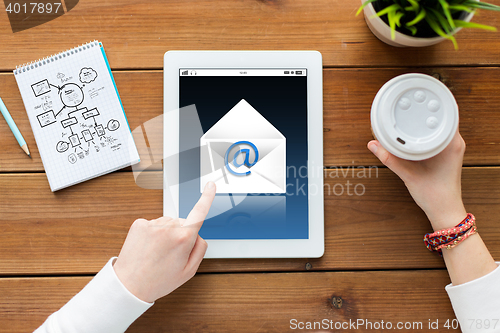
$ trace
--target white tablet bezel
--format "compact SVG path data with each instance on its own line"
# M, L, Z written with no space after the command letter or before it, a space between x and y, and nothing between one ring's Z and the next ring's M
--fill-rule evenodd
M179 188L178 184L179 170L179 112L179 69L184 68L240 68L244 69L257 68L307 68L308 134L308 144L309 222L309 239L229 240L206 240L209 246L204 258L314 258L321 257L324 252L324 208L323 173L323 78L322 57L318 51L167 51L164 56L164 136L163 140L164 152L164 157L169 156L169 165L164 164L164 215L177 217L179 209ZM312 194L312 188L317 192Z

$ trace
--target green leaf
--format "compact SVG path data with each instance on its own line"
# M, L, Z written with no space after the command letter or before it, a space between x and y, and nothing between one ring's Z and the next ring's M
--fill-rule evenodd
M395 40L395 30L396 22L394 18L395 11L391 11L386 15L388 15L388 19L391 30L391 39L394 40Z
M483 2L480 2L471 0L467 0L463 2L463 4L472 8L483 9L487 10L500 11L500 6L495 5Z
M400 5L398 4L394 4L390 6L389 6L378 12L373 16L371 17L378 17L391 13L391 12L394 13L398 10L402 9Z
M405 16L403 15L405 14L401 12L397 12L394 14L394 18L396 22L396 25L399 27L401 27L401 23L400 21L401 17Z
M449 9L459 11L464 11L470 13L474 11L474 10L467 6L461 5L449 5Z
M453 20L453 19L449 10L449 4L445 1L447 0L438 0L441 5L443 9L443 11L448 21L450 26L451 26L452 30L456 28L454 23Z
M355 17L356 16L358 16L363 10L367 5L373 2L378 1L376 0L368 0L364 2L360 7L356 13Z
M400 20L401 18L404 14L400 12L392 11L391 11L387 13L388 17L389 25L391 29L391 39L394 40L395 40L395 38L396 26L400 27L401 25Z
M417 28L413 26L411 26L405 25L405 29L406 27L411 32L413 36L417 33Z
M481 24L459 20L455 20L455 23L457 27L470 28L475 28L492 31L496 32L498 30L495 27Z
M411 5L411 9L412 7L414 12L415 10L415 12L419 10L420 5L419 5L418 1L414 0L407 0Z
M453 30L444 16L438 11L432 8L428 9L433 13L431 14L429 13L426 17L426 19L429 18L437 24L439 25L445 30L446 34L450 34Z
M447 39L451 40L453 43L455 50L458 50L458 45L455 38L452 36L445 33L437 23L435 20L431 19L429 15L427 15L426 18L425 18L431 28L440 36Z
M412 26L416 24L425 18L426 14L427 14L424 8L421 9L421 10L415 18L416 19L414 19L406 24L407 27Z

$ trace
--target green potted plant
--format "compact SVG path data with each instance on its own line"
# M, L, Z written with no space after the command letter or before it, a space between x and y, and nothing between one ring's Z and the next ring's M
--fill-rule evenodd
M367 25L376 37L390 45L402 47L407 46L421 47L435 44L447 39L452 41L456 50L458 46L453 35L462 28L477 28L492 31L496 31L495 27L470 22L476 10L481 9L500 11L500 6L474 0L361 0L362 4L356 15L363 11Z

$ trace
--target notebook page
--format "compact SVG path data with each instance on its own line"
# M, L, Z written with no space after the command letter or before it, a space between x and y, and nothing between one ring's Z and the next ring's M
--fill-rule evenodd
M138 162L139 158L124 111L105 59L98 42L93 42L64 52L16 70L16 78L34 134L51 189L53 191L93 178Z

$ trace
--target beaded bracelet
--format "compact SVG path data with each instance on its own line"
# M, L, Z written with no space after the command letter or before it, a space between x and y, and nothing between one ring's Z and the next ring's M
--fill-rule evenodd
M437 246L434 250L439 252L444 248L445 248L449 250L465 240L470 236L476 233L478 227L474 226L468 230L463 236L460 236L455 240L451 242Z
M437 231L433 233L429 233L424 236L424 242L426 246L430 251L441 252L441 249L446 247L448 249L454 247L474 233L475 233L477 229L475 222L475 218L473 214L468 213L465 219L458 224L454 227ZM472 232L469 230L473 230Z
M448 229L439 230L433 233L426 234L424 238L424 242L429 242L433 245L436 246L440 244L446 243L454 239L463 234L475 224L475 217L471 214L467 214L466 218L456 226Z

